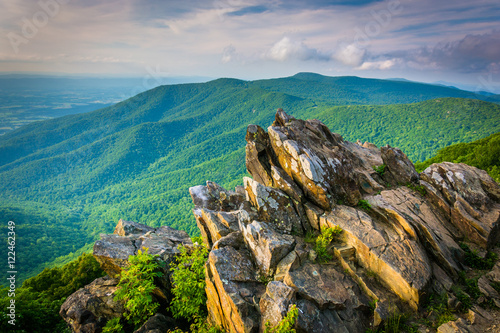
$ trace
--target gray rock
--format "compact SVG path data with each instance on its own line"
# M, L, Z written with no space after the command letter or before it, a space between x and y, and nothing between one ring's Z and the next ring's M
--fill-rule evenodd
M59 314L68 324L74 333L87 333L100 332L108 320L116 317L120 317L124 312L123 303L114 301L114 294L117 289L118 280L107 277L100 278L69 296L61 307Z

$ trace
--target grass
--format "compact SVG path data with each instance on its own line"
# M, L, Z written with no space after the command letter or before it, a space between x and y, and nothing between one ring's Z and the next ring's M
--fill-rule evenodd
M462 242L459 244L461 248L465 253L464 263L469 267L478 269L483 270L491 270L495 264L498 259L498 255L493 252L488 252L484 258L480 257L477 251L472 251L467 244Z
M373 169L382 177L384 174L386 170L386 166L387 165L383 164L379 166L373 166Z

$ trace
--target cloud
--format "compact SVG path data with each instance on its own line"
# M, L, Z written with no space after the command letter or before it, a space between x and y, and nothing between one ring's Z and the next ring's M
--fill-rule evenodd
M398 59L389 59L391 60L371 61L367 61L362 63L357 69L362 70L387 70L391 69L398 63Z
M250 14L259 14L268 11L268 7L261 5L256 5L258 6L253 6L245 7L241 9L227 13L226 15L231 16L242 16Z
M285 36L280 40L273 45L269 51L265 54L265 58L276 61L297 60L305 61L309 60L313 60L328 61L332 56L322 53L316 49L308 47L304 42L294 41L289 37Z
M333 58L345 65L356 67L362 64L364 58L367 50L359 48L356 44L352 43L353 44L347 44L343 43L338 47L337 51L333 54Z
M228 63L234 60L236 54L236 50L234 46L232 44L224 48L221 60L223 64L224 63Z
M432 47L423 47L415 49L396 51L389 53L388 56L396 57L407 63L410 67L419 68L429 68L449 70L465 73L496 71L500 65L500 31L483 34L471 34L467 35L461 39L447 42L441 42Z

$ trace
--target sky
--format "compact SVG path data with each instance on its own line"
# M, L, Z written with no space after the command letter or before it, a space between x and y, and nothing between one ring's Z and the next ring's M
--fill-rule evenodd
M496 0L353 0L268 0L101 0L0 0L0 74L15 72L85 74L149 77L182 76L225 77L255 79L290 76L300 72L314 72L330 76L349 75L380 78L402 78L425 82L445 81L466 85L471 89L500 93L500 3Z

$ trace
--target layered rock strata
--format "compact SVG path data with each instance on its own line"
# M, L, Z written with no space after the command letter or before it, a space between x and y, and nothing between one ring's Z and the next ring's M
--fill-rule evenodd
M317 120L305 121L293 118L279 108L274 122L266 131L257 125L250 125L247 130L246 166L253 178L243 178L244 187L230 192L211 182L189 189L195 205L194 214L205 241L212 248L206 267L208 306L211 321L231 332L263 332L266 321L275 324L284 317L293 303L299 308L297 332L361 332L371 325L379 325L392 311L418 309L426 294L448 291L462 269L464 253L458 243L464 241L485 251L499 244L500 212L500 187L487 173L464 164L442 163L432 165L421 174L417 173L412 163L401 150L388 146L380 148L368 143L362 145L346 141ZM331 227L339 227L344 231L328 250L335 255L329 263L319 263L312 244L304 241L304 235L318 234ZM481 283L494 297L499 298L488 282ZM484 278L496 281L493 273Z

